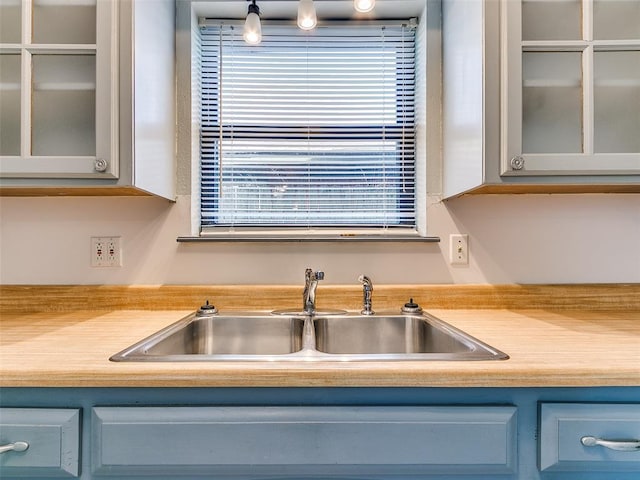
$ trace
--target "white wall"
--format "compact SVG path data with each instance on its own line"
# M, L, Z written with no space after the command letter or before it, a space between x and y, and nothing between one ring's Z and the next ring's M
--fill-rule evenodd
M187 0L180 0L177 12L177 190L180 195L176 204L154 198L0 198L0 282L4 284L301 284L305 267L325 270L325 283L354 284L358 275L365 272L378 284L439 283L640 283L640 195L514 195L471 196L431 204L427 211L428 234L442 237L442 243L226 243L188 244L175 242L178 236L191 234L190 210L192 134L197 138L197 125L192 128L190 61L191 31L197 21ZM124 266L117 268L90 268L90 236L122 236ZM471 261L469 267L451 267L448 261L449 235L458 232L470 234ZM440 192L438 162L429 166L430 192ZM245 8L233 1L241 15Z
M364 243L224 243L192 244L176 243L176 237L190 234L189 196L180 196L176 205L154 198L0 198L0 282L4 284L301 284L306 266L325 270L327 284L352 284L360 273L366 273L378 284L439 283L640 283L640 195L508 195L468 196L429 206L429 234L442 237L440 244ZM90 268L90 236L122 236L124 265L119 268ZM451 267L448 263L449 233L468 233L470 237L471 261L469 267Z

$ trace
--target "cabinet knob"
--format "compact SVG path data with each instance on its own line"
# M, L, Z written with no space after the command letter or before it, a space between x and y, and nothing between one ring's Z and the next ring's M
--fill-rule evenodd
M524 167L524 159L521 155L517 155L513 157L512 158L510 162L511 168L514 170L522 170Z
M581 440L582 445L589 447L598 446L618 451L640 451L640 440L608 440L590 436L583 436Z
M95 171L100 172L106 172L108 168L109 165L107 160L101 158L97 158L94 163L94 167Z
M19 452L27 450L29 448L29 444L27 442L19 441L17 442L16 442L4 445L0 445L0 454L11 451L14 451Z

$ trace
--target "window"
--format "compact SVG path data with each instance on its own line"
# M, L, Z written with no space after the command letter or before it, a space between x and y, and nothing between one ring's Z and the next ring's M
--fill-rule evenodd
M201 30L201 146L200 216L203 234L219 229L266 228L270 230L302 229L318 231L323 229L416 232L416 171L414 87L416 83L415 60L415 30L409 21L382 25L373 24L337 23L318 28L310 34L292 26L263 24L263 42L255 47L243 43L241 26L207 20Z

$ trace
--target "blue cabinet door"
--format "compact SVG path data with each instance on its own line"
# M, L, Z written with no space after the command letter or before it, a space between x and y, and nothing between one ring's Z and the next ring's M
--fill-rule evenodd
M18 443L26 444L26 449L20 451L10 450L0 454L0 478L31 477L62 478L79 476L80 434L80 411L76 409L16 408L0 408L0 445L7 446Z
M610 472L640 472L640 404L542 403L540 411L540 470L545 471Z
M230 407L97 407L92 410L92 468L95 475L219 475L249 478L302 475L365 475L369 478L392 478L410 474L512 474L517 465L516 438L516 408L512 406L396 407L307 406L303 407Z

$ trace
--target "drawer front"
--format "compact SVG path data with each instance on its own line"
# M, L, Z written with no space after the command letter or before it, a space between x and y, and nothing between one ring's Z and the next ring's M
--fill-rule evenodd
M76 409L0 408L0 446L7 446L21 441L29 446L24 451L9 450L0 454L0 478L27 477L77 477L79 473L80 431L80 411Z
M640 471L640 404L563 404L543 403L540 412L540 469L544 471L608 471L613 472Z
M164 475L187 474L247 476L251 478L298 475L365 474L371 477L391 478L395 475L438 472L455 473L513 473L516 462L516 407L492 407L100 407L94 409L92 424L92 462L94 473L100 475Z

